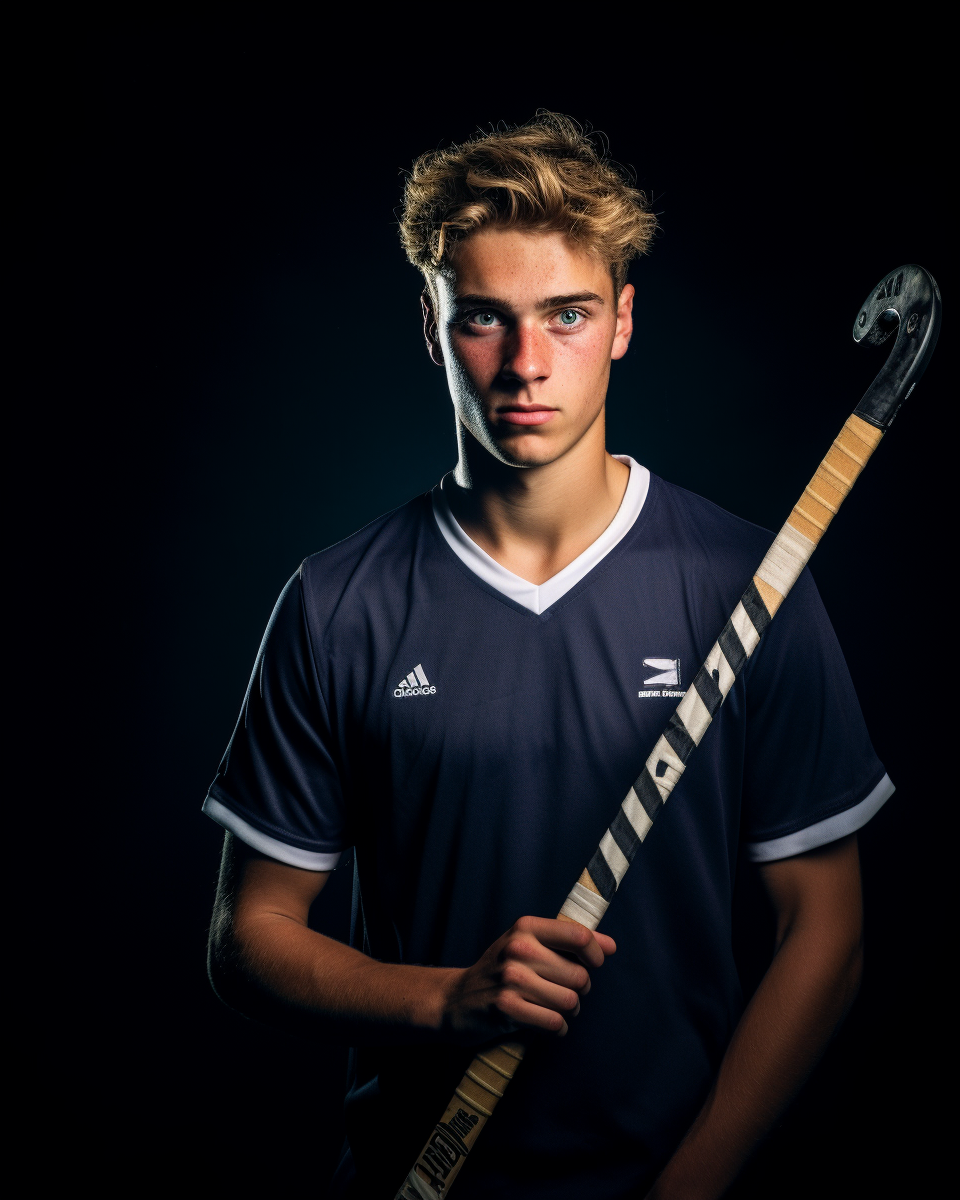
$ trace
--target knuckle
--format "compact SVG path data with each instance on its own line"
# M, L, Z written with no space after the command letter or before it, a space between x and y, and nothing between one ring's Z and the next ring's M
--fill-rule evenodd
M535 955L538 944L534 938L527 934L521 934L512 939L510 946L510 954L514 957L525 960L528 960Z
M515 933L511 933L503 948L503 958L508 961L512 958L518 957L519 950L518 949L522 943L522 936Z
M503 987L498 990L495 997L495 1006L501 1012L507 1015L512 1015L515 993L509 987Z
M518 963L508 961L504 966L501 972L501 982L507 989L519 986L523 979L524 975L524 968Z

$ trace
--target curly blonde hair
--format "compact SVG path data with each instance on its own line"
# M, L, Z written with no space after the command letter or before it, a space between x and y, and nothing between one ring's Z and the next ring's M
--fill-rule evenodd
M599 139L562 114L541 110L528 123L476 136L465 143L423 154L415 163L406 181L400 234L408 259L422 271L432 294L435 275L450 271L450 258L457 245L482 226L517 227L546 232L561 232L609 266L617 296L625 284L629 261L648 250L657 223L644 194L635 188L633 179L598 146Z

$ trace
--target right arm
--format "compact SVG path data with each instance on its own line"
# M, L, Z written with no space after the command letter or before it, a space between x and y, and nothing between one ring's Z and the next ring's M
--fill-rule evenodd
M520 919L471 966L452 968L383 963L307 927L309 910L330 873L302 870L260 855L227 832L210 935L208 972L215 991L228 1004L250 1017L310 1030L325 1038L353 1044L449 1041L475 1045L523 1028L564 1036L568 1019L579 1011L579 997L590 990L589 972L616 950L612 939L569 922L527 916Z

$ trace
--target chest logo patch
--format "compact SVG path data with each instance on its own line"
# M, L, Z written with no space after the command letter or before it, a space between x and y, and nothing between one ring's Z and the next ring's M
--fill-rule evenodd
M393 693L395 698L406 698L415 696L436 694L436 687L430 684L421 664L418 665L398 684Z
M656 697L680 698L686 693L680 690L681 681L680 658L645 657L642 665L651 670L651 674L643 680L644 688L638 692L639 698Z

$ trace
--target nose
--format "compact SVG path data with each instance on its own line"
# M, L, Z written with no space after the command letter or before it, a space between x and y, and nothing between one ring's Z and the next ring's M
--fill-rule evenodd
M519 322L505 343L505 356L501 371L501 377L514 383L527 384L548 378L551 372L550 357L550 347L548 335L534 323Z

